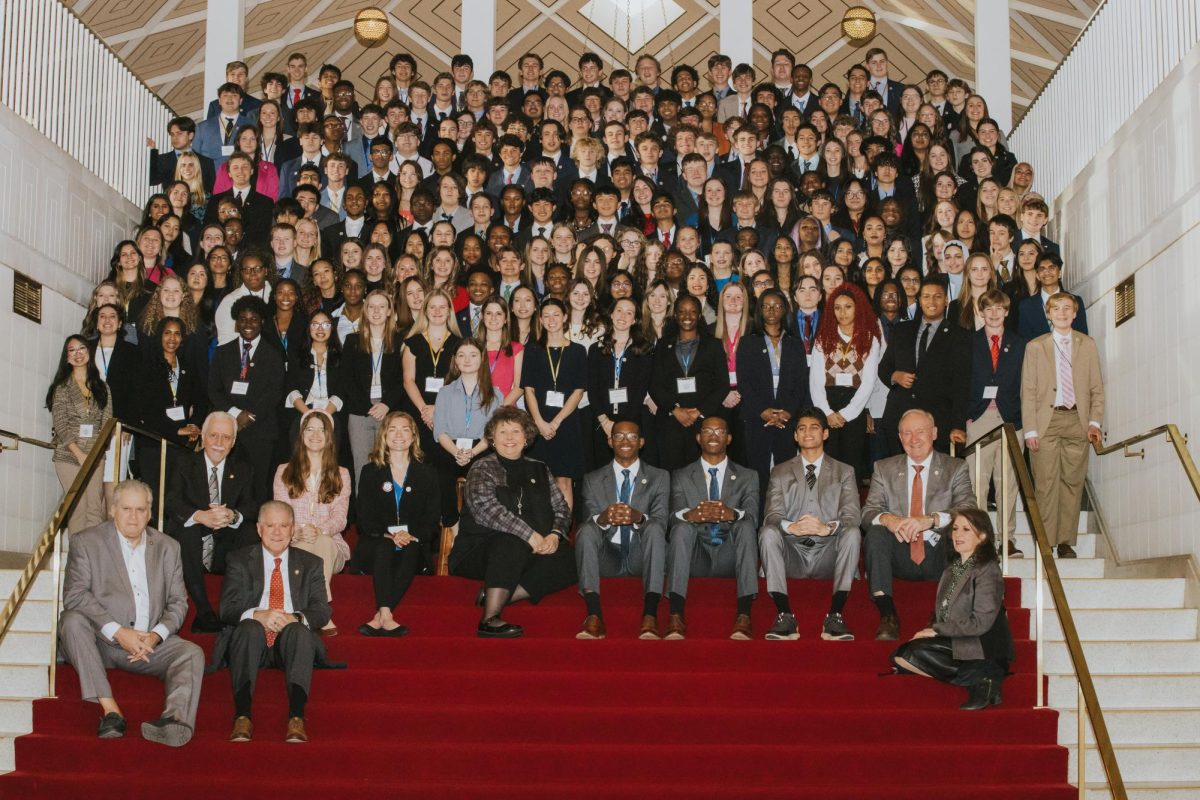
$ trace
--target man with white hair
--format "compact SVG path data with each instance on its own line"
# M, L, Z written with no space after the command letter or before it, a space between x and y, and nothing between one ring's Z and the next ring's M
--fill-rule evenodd
M114 490L110 520L72 536L65 581L60 636L64 657L78 672L83 699L100 704L103 715L96 734L101 738L123 737L127 724L107 679L106 669L115 668L156 677L165 682L166 695L163 712L158 720L143 722L141 730L144 739L178 748L192 738L204 667L203 651L197 645L175 636L188 611L178 543L148 526L152 491L141 481L129 480L118 483Z
M171 476L165 505L167 533L180 544L184 583L198 611L192 625L192 633L218 633L222 626L206 595L204 572L224 574L227 554L255 541L254 522L257 514L252 467L248 462L231 454L237 437L237 423L228 412L214 411L207 416L202 428L203 451L188 455Z

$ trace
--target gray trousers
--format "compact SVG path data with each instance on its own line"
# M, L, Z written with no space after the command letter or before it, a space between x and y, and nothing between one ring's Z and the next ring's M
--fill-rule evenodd
M103 697L114 697L105 670L115 668L143 675L151 675L165 682L164 716L186 724L194 729L205 663L203 651L196 644L173 635L155 648L148 661L129 662L127 653L118 645L105 640L88 617L75 610L63 611L60 622L60 641L65 660L73 666L79 675L82 698L94 702Z
M759 532L759 544L762 564L769 592L787 594L787 578L833 579L833 592L849 591L858 562L861 546L861 531L856 527L839 529L834 536L808 537L809 545L804 544L805 538L783 533L776 525L766 525Z
M924 541L925 558L920 565L915 564L910 557L910 545L897 540L894 534L884 526L874 524L867 529L865 540L866 563L871 593L893 596L893 578L914 581L938 581L946 566L947 535L943 535L936 546Z
M683 522L673 517L669 532L667 569L670 592L686 597L689 577L736 577L737 597L758 595L758 539L756 527L746 518L732 523L729 536L716 546L710 543L706 526Z
M380 428L380 422L369 415L361 415L347 414L347 429L353 465L353 478L356 482L361 473L362 467L368 462L371 449L373 447Z
M234 694L248 682L252 695L255 688L259 669L270 667L284 669L286 685L296 685L309 693L316 652L313 638L317 635L300 622L290 623L279 633L272 647L268 648L266 642L266 632L262 624L252 618L240 622L232 635L229 652L229 662Z
M632 530L628 560L623 565L619 545L612 543L609 538L616 532L615 528L603 532L593 520L587 519L578 530L575 545L575 552L580 595L591 592L599 593L600 577L608 577L642 575L643 581L643 593L662 593L666 567L667 547L665 532L659 527L646 530Z

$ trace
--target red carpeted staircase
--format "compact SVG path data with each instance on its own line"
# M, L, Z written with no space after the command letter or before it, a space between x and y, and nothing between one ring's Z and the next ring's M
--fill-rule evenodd
M355 629L373 614L370 578L344 575L334 579L334 618L343 634L329 641L330 658L349 663L349 670L316 672L307 716L309 744L283 744L286 705L280 672L264 672L255 699L255 742L228 744L233 709L227 670L206 677L195 738L181 750L142 741L138 726L161 711L161 683L115 671L111 683L131 725L122 740L96 740L97 705L81 702L76 674L67 666L58 671L59 699L36 702L33 733L16 740L16 772L0 777L2 798L269 798L401 798L514 800L759 798L1045 800L1077 797L1067 782L1067 751L1056 744L1057 712L1034 709L1034 644L1028 640L1028 612L1019 608L1020 581L1009 579L1007 603L1017 643L1016 673L1004 683L1004 705L979 712L959 712L965 690L914 677L882 676L895 643L872 641L877 616L863 584L856 583L845 614L858 642L825 642L818 637L830 594L829 582L794 581L791 595L803 638L795 643L762 641L774 611L764 591L755 607L756 642L729 641L735 599L732 580L693 580L688 607L689 639L682 642L636 640L641 610L640 579L606 579L603 584L608 640L584 642L573 638L585 614L579 595L566 591L535 606L516 605L505 616L526 627L523 640L485 642L474 637L476 584L453 578L419 578L396 617L413 632L399 640L364 639ZM934 584L899 584L896 601L906 637L924 625L932 605ZM207 650L215 637L196 636Z

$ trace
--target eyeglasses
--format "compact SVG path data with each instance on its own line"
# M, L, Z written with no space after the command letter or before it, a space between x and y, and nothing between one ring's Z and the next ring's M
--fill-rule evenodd
M717 436L724 435L728 432L726 428L703 427L700 432L705 436Z
M899 295L895 292L885 292L881 294L881 299L898 299Z
M640 433L636 432L622 432L620 433L611 433L611 439L615 442L623 441L630 442L637 442L641 437Z
M328 321L320 322L315 321L310 323L310 328L317 330L330 330L332 327L332 323Z
M754 288L767 288L772 286L774 282L769 279L762 280L755 280L752 284Z

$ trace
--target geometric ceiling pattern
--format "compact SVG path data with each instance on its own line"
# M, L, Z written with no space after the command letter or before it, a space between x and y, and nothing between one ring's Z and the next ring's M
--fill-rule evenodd
M247 0L243 58L249 65L253 90L264 71L282 72L289 52L304 51L314 73L322 63L337 63L365 101L393 53L410 52L418 62L420 73L429 80L460 49L461 0ZM574 77L577 54L586 48L600 53L607 69L631 65L641 51L656 54L667 73L674 64L691 63L703 73L708 56L719 51L719 0L496 0L496 65L515 74L516 61L524 51L539 52L548 64ZM848 6L864 5L877 12L878 33L868 45L886 48L893 66L893 78L917 82L933 67L975 83L973 17L976 0L753 0L755 65L765 75L772 50L785 46L814 68L816 84L829 80L841 84L847 67L861 62L866 48L851 46L840 34L840 19ZM125 62L134 73L179 113L199 116L208 100L202 96L206 0L64 0ZM1044 85L1098 5L1100 0L1010 0L1013 112L1015 120ZM387 12L391 25L389 41L366 49L352 35L354 14L371 4Z

